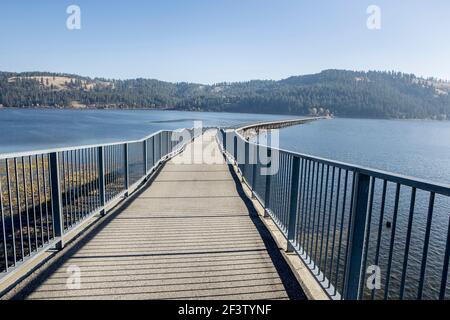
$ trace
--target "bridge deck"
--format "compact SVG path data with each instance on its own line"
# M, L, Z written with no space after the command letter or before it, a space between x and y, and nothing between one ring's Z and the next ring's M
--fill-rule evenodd
M82 237L66 249L52 262L41 270L16 292L14 298L41 299L270 299L303 298L302 291L271 237L249 204L242 196L239 184L235 181L221 155L212 132L205 132L203 148L199 138L188 146L185 152L168 162L150 186L143 190L123 209L106 217ZM80 289L68 289L69 266L77 266L81 273ZM193 164L190 155L194 153L194 159L201 159L203 149L211 154L198 164Z

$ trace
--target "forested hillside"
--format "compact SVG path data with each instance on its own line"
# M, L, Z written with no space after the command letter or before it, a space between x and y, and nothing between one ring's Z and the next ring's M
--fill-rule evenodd
M288 114L304 115L309 114L332 115L344 117L395 118L450 119L450 82L419 78L413 75L394 72L358 72L339 70L327 70L317 74L291 77L280 81L258 80L243 82L208 85L189 83L172 83L149 79L117 80L81 77L76 75L32 72L28 73L16 73L0 72L0 107L40 107L63 108L157 108L187 110L218 111Z

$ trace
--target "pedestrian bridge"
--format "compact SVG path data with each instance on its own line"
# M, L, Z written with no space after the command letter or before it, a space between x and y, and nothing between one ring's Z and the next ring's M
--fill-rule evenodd
M440 214L448 221L450 186L282 150L249 141L253 135L241 131L248 129L265 130L264 123L238 130L207 129L203 130L161 131L137 141L0 156L0 192L1 230L0 279L5 299L328 299L445 299L448 285L449 240L450 224L444 224L440 239L434 236L433 217ZM366 269L372 265L379 266L381 289L368 286ZM413 219L422 221L423 245L416 249ZM400 213L406 195L408 205L406 217ZM406 235L399 248L396 233ZM423 218L413 216L424 211ZM426 201L419 200L419 194L425 197ZM387 229L386 220L392 223Z

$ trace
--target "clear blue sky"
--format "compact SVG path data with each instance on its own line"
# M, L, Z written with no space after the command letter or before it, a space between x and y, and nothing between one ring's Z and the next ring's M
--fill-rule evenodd
M206 83L255 79L280 79L293 75L313 73L330 68L358 70L395 70L422 75L450 79L450 0L444 0L268 0L71 0L45 0L33 1L16 0L0 2L0 71L56 71L111 78L126 78L145 77L177 82L182 81ZM66 28L66 8L72 4L80 5L82 30L70 31ZM366 10L370 4L377 4L382 10L381 30L368 30L366 26L367 15Z

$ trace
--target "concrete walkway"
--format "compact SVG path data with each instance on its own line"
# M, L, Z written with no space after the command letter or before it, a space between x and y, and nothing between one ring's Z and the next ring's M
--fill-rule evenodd
M109 215L73 245L66 249L15 294L14 299L288 299L305 298L298 284L270 235L249 204L248 200L242 197L242 191L224 162L214 138L214 131L204 133L202 144L200 138L188 146L185 152L168 162L150 186L137 194L124 209ZM67 288L68 279L73 271L80 271L80 288Z

